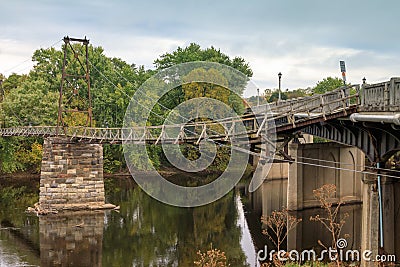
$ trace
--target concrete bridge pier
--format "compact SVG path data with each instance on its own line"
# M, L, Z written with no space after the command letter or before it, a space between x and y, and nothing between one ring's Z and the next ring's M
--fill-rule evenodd
M377 175L366 175L363 179L363 212L362 216L361 249L363 251L368 250L372 251L372 258L379 254L392 255L400 256L400 241L395 237L398 235L400 228L398 225L398 220L396 213L400 207L396 197L400 191L400 183L395 179L388 177L382 175L381 180L382 204L382 229L383 247L381 247L382 239L381 241L379 213L379 196L377 179ZM373 262L362 261L362 266L374 266L377 264ZM393 173L389 173L388 174L393 175Z
M303 198L304 200L303 191L303 166L299 164L289 164L288 169L288 177L287 200L287 209L292 211L297 210L303 210ZM298 144L290 144L290 155L296 158L301 158L303 155L303 150L298 148Z
M394 194L395 187L394 178L383 177L381 178L382 198L383 224L383 249L385 253L391 254L395 254L395 237L394 233L396 232L395 221L395 192Z
M363 204L362 211L362 218L361 241L361 253L364 253L364 251L368 250L372 252L371 258L378 255L379 229L379 211L378 192L377 188L376 177L365 175L362 180L363 180L362 187L363 192L362 195ZM375 263L371 261L365 261L362 257L361 262L361 266L374 266Z
M361 203L361 175L358 171L363 170L364 158L364 154L356 148L334 143L326 143L296 144L294 143L289 145L289 153L296 161L288 165L287 206L288 210L300 210L308 208L320 207L320 202L314 197L314 190L326 184L334 184L336 187L336 193L333 202L356 203Z
M91 144L75 142L65 138L53 137L44 140L40 182L40 187L39 204L41 209L69 210L80 209L97 209L106 208L105 201L103 173L103 149L101 144Z

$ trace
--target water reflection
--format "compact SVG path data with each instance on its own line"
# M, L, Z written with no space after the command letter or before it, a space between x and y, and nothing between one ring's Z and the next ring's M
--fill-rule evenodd
M310 217L318 214L325 215L321 209L307 209L305 210L296 212L292 212L292 215L302 219L302 222L298 224L296 228L289 233L287 245L288 250L295 249L299 250L306 249L313 249L318 252L322 249L318 242L319 240L327 247L331 246L332 236L322 224L318 222L310 221ZM361 222L362 206L359 204L353 204L349 205L345 205L340 208L339 217L343 218L346 213L350 216L346 220L341 232L341 238L346 235L347 245L347 249L356 249L361 250Z
M39 252L27 244L25 240L19 238L17 233L17 229L13 228L3 227L0 230L0 266L3 267L26 266L40 266L40 256Z
M251 233L257 249L262 249L266 244L270 250L274 248L273 244L264 236L261 233L262 226L259 219L263 215L269 216L272 211L281 209L286 206L287 194L287 178L278 179L266 180L258 190L251 194L244 193L244 198L245 208L248 212L246 217L249 222ZM284 244L284 249L290 250L295 249L300 251L304 249L313 249L317 251L321 250L319 243L319 239L325 246L330 246L331 242L331 235L323 225L318 222L310 221L310 217L317 214L324 215L324 211L319 208L311 208L299 211L291 212L292 215L303 220L289 233L286 244ZM340 208L339 217L343 217L346 212L349 216L342 230L342 236L347 235L346 239L348 243L347 248L360 249L361 243L361 218L362 208L361 204L354 204L350 205L345 205Z
M107 215L104 235L104 239L109 241L104 243L103 254L103 266L193 266L193 261L197 258L196 254L198 250L204 251L210 248L211 243L215 247L225 252L231 266L247 266L245 254L240 244L241 240L241 229L238 223L238 213L235 203L235 193L231 192L223 198L211 204L196 208L179 208L166 205L155 200L145 194L138 188L130 189L125 187L121 187L121 191L110 194L110 202L119 203L121 208L119 213L112 212Z
M285 206L287 179L278 179L265 182L260 189L252 194L247 193L247 185L241 185L221 199L208 205L196 208L180 208L168 206L153 199L146 194L129 179L116 179L106 180L107 201L121 206L119 211L62 213L38 218L23 212L26 207L22 202L11 205L0 205L0 266L82 266L192 266L199 250L205 251L212 246L225 252L230 265L235 267L246 266L257 266L256 253L267 244L269 248L273 247L270 241L262 235L261 214L268 215L273 210L278 210ZM319 248L318 239L328 245L330 241L330 235L320 224L309 220L309 216L321 213L321 209L307 209L293 214L303 220L289 235L287 249L302 249ZM350 215L342 232L351 235L347 240L350 248L360 248L361 205L350 205L342 207L341 212L346 212Z
M35 198L32 198L32 192L27 189L27 192L17 200L14 198L3 198L0 202L0 266L3 267L26 266L40 266L40 250L38 228L38 218L29 214L25 214L24 211L28 205L30 205Z
M54 215L41 216L39 219L40 243L40 255L42 267L59 266L94 266L92 267L102 266L102 247L104 220L104 212L100 211L92 212L80 212L64 212Z
M254 255L254 250L252 246L240 198L235 191L230 192L223 198L211 204L196 208L180 208L168 206L153 199L146 194L129 179L113 179L106 182L108 202L120 205L120 211L92 212L71 212L37 217L24 213L26 203L14 211L11 205L0 205L0 222L16 229L16 232L0 230L0 258L1 266L72 266L193 266L193 261L197 259L197 252L209 249L211 245L225 252L230 266L249 266L249 256Z

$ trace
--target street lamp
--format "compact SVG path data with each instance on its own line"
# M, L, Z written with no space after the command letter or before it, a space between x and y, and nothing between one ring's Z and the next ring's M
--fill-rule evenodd
M3 85L3 79L0 79L0 84L1 94L2 100L1 98L2 103L4 99L4 93L2 83Z
M257 88L257 106L259 106L259 88Z
M279 87L278 92L278 102L282 101L281 100L281 80L282 74L280 71L278 74L279 82L278 89Z
M3 110L3 104L5 95L3 87L3 79L0 79L0 83L1 97L1 107ZM4 112L1 113L3 113L1 126L0 127L6 128L5 127L5 117Z

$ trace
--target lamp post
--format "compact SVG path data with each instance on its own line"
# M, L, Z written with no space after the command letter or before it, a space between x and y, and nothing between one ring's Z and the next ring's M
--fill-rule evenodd
M365 77L362 80L361 93L359 89L358 93L359 95L358 100L358 104L361 104L361 106L364 106L365 100L365 91L366 81L367 81Z
M4 93L2 83L3 85L3 79L0 79L0 85L1 95L1 99L2 103L4 99Z
M259 106L259 88L257 88L257 106Z
M1 107L3 110L3 104L5 95L3 87L3 79L0 79L0 83L1 97ZM0 127L6 128L5 127L5 117L4 112L2 112L3 116L2 117L2 122Z
M278 79L279 77L278 82L278 89L279 87L278 92L278 102L281 102L281 80L282 74L280 71L278 74Z

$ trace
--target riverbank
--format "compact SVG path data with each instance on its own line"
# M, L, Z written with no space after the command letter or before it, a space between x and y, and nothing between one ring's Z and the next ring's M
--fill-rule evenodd
M5 174L1 174L0 177L0 188L13 187L17 188L21 187L25 187L31 189L38 190L39 188L40 175L38 172L37 174L20 172L21 173Z
M5 174L0 174L0 188L11 187L23 187L29 188L35 190L39 190L40 173L18 172L19 173ZM172 182L179 184L183 184L185 182L193 183L199 180L200 177L212 177L206 180L209 182L220 175L222 171L214 171L200 172L195 174L186 172L176 169L172 168L164 168L158 171L160 175L161 175ZM114 173L104 173L104 179L132 179L132 175L127 170L122 172ZM250 167L245 173L244 177L247 177L251 171ZM141 172L136 174L141 174L146 175L146 172Z

